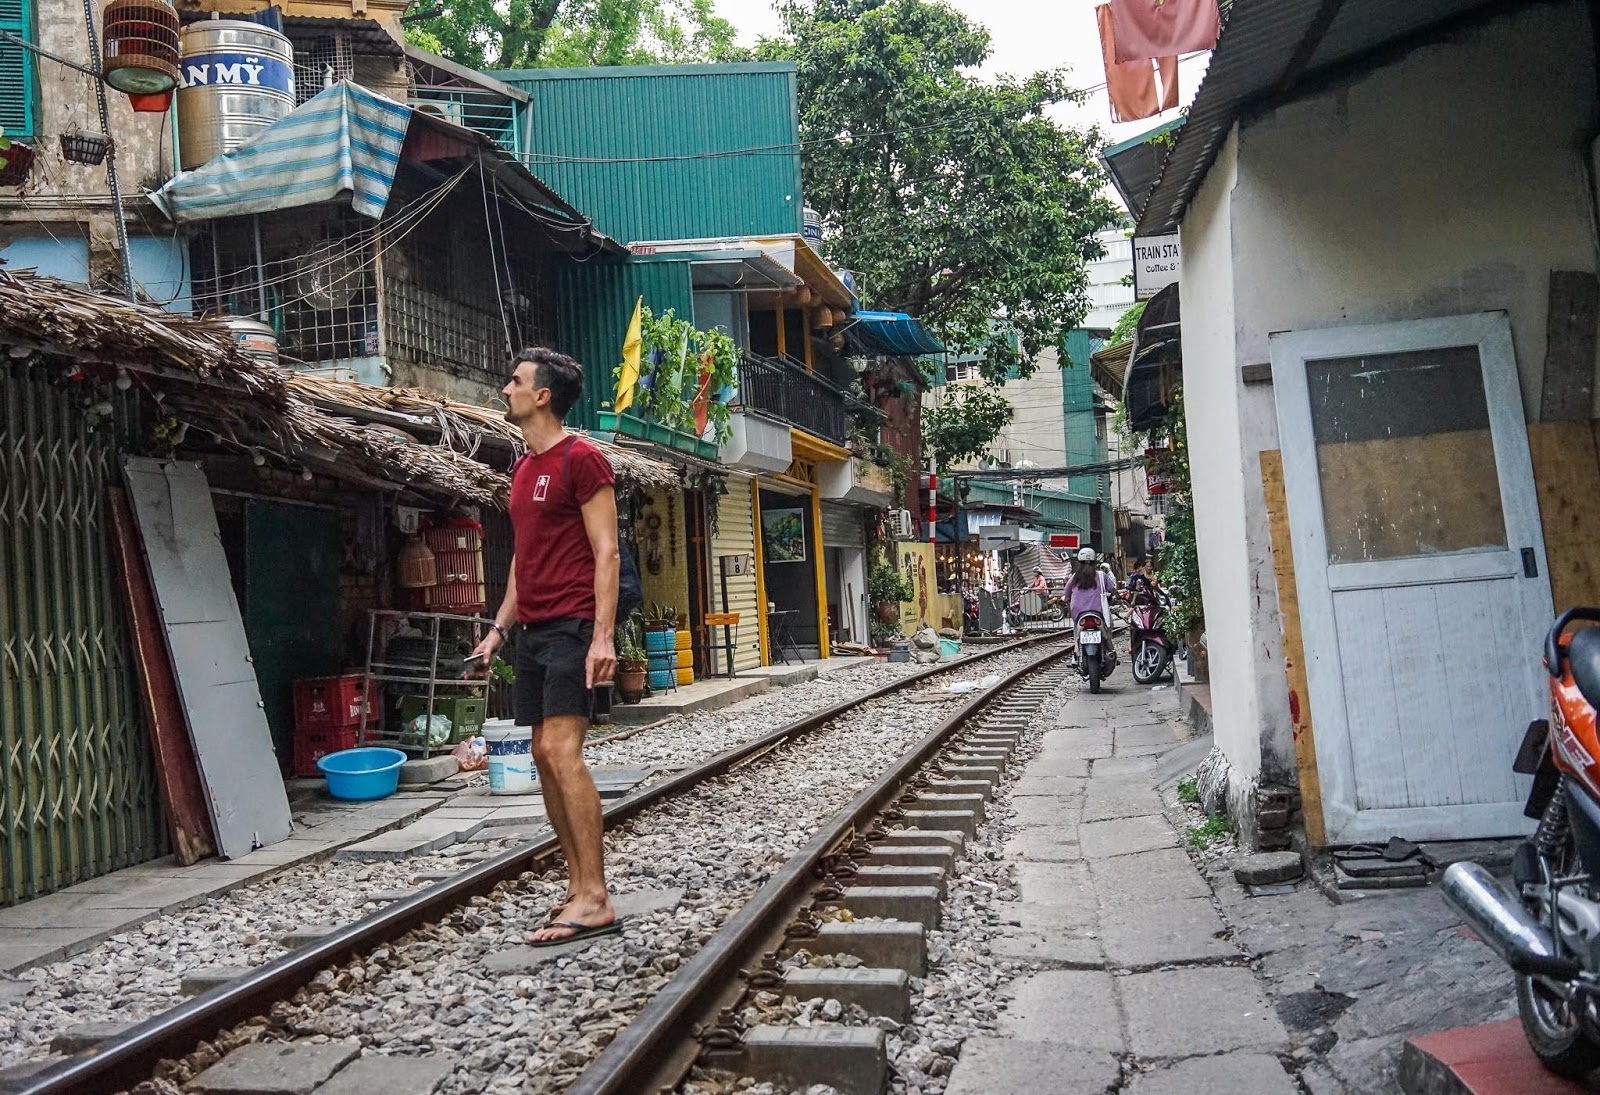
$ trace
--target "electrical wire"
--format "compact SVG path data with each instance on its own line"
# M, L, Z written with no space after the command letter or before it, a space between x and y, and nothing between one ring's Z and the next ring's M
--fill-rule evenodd
M491 269L495 282L495 294L500 314L505 342L505 351L509 355L515 352L505 304L505 293L501 286L500 266L495 254L495 245L493 229L489 217L489 181L482 169L480 160L479 165L480 181L485 184L479 188L482 199L486 237L489 244L489 254Z
M407 203L394 217L298 256L291 272L258 282L252 281L249 288L269 289L300 282L308 275L349 263L352 258L361 258L361 269L347 271L324 289L363 274L367 261L364 252L380 235L386 240L373 257L381 257L408 235L431 214L469 171L469 166L444 183ZM309 300L311 293L281 300L280 308ZM214 296L227 295L218 283L213 289ZM213 282L221 283L220 272L214 272ZM391 235L397 228L401 229L397 235Z

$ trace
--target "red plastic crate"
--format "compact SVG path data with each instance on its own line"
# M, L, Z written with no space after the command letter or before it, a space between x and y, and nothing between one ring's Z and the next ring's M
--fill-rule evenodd
M359 727L364 709L374 710L372 694L364 691L364 674L348 674L340 676L297 681L294 685L294 711L296 732L323 731Z
M298 730L295 735L293 753L293 775L300 778L315 778L323 775L317 767L317 760L328 754L357 747L358 728L352 727L323 731L312 731Z

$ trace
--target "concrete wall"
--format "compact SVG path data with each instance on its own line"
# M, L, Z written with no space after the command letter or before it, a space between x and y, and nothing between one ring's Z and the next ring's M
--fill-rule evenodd
M1125 226L1103 230L1097 237L1106 253L1104 257L1087 264L1089 309L1080 325L1089 329L1113 328L1126 310L1134 304L1134 289L1131 284L1123 285L1123 279L1132 273L1132 241Z
M1184 260L1180 290L1184 303L1184 395L1195 512L1195 524L1201 567L1217 746L1246 781L1260 772L1260 697L1251 662L1251 576L1240 546L1245 542L1246 524L1238 382L1235 362L1234 265L1231 224L1238 147L1237 134L1231 135L1187 212L1181 231Z
M65 196L110 198L105 168L72 164L62 160L57 136L70 131L101 133L93 78L45 58L35 57L41 101L39 151L25 191L31 203ZM146 186L158 186L173 169L172 121L168 118L163 138L163 113L134 113L126 95L106 88L111 133L115 140L119 178L125 197L137 196ZM91 64L83 5L67 0L36 0L36 43L42 48L84 65ZM97 4L96 29L102 28Z
M1596 115L1593 39L1583 4L1537 5L1459 34L1449 43L1427 46L1345 88L1282 108L1241 130L1239 185L1234 201L1240 362L1266 361L1271 331L1400 320L1500 309L1510 312L1526 407L1537 410L1545 348L1549 270L1595 270L1594 212L1585 163Z
M990 445L990 451L996 459L1009 460L1014 466L1026 461L1042 468L1067 464L1062 404L1063 380L1058 353L1053 347L1041 352L1035 373L1030 378L1008 380L1000 391L1013 408L1014 418ZM1056 489L1067 489L1065 481L1051 480L1040 485Z
M1526 408L1536 414L1545 352L1549 271L1596 269L1592 201L1585 164L1597 108L1591 30L1582 4L1535 5L1413 51L1395 63L1242 124L1211 171L1183 221L1184 379L1218 745L1240 778L1292 782L1294 773L1275 586L1259 471L1259 452L1279 446L1272 385L1240 383L1240 366L1268 361L1271 332L1501 310L1510 314Z
M68 163L60 153L59 136L68 132L102 133L93 78L44 57L34 56L40 100L36 133L31 135L37 154L29 176L22 188L0 188L0 248L28 239L75 238L88 242L88 277L95 285L121 290L121 272L106 167ZM165 114L132 112L127 96L107 89L109 122L131 236L153 236L170 248L175 234L170 225L141 195L146 186L157 186L173 168L171 120L162 131ZM44 49L84 65L91 63L83 7L68 0L37 0L34 41ZM176 289L150 288L150 297L165 301L180 295Z

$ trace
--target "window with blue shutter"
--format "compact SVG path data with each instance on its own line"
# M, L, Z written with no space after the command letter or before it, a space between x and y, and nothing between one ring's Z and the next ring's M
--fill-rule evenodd
M0 39L0 127L8 137L31 138L36 135L37 105L34 54L12 42ZM33 37L32 16L32 0L0 0L0 29L31 41Z

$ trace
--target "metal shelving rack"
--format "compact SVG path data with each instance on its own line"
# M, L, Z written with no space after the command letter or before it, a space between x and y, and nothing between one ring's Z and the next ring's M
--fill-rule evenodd
M384 710L383 697L373 686L388 683L427 688L426 723L430 727L442 686L452 690L452 695L472 694L482 699L487 712L492 677L472 677L440 675L440 648L447 625L460 625L468 630L471 646L476 646L490 625L482 617L393 609L369 610L369 629L365 670L365 686L369 695L377 696L379 712ZM378 661L378 623L385 620L401 620L422 628L429 643L430 653L427 664ZM383 744L425 757L448 752L453 748L453 743L431 746L425 733L420 744L402 732L388 728L380 713L375 726L368 723L374 716L370 704L364 704L359 736L361 744ZM381 657L388 657L388 647L394 638L392 634L385 642Z

